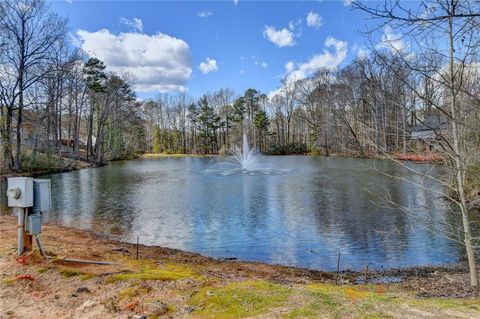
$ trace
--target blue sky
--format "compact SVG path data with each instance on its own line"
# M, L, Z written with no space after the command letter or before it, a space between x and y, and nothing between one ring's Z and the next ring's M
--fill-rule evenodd
M192 2L180 1L173 2L159 1L77 1L56 1L52 3L53 10L69 19L73 41L89 53L104 60L110 69L117 72L127 72L135 79L137 92L140 97L155 96L158 92L184 90L196 98L208 91L229 87L240 93L251 86L267 94L279 87L281 78L289 75L303 77L319 66L334 67L345 64L363 52L365 39L358 31L364 28L366 22L364 13L352 10L343 1L265 2L241 1L196 1Z

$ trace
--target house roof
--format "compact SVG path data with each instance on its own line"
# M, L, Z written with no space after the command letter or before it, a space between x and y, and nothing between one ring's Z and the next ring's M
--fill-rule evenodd
M445 118L441 116L435 115L428 115L423 121L412 128L412 131L423 131L436 130L447 124L447 122Z

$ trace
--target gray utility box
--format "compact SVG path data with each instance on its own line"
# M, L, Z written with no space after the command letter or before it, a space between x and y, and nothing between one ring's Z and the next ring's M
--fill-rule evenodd
M33 178L25 177L16 177L14 178L8 178L8 191L7 189L8 205L10 207L15 207L24 208L33 206Z
M51 207L51 188L49 179L33 179L33 191L34 195L33 212L36 213L50 211Z
M42 217L40 213L38 213L34 214L28 215L27 221L26 230L29 235L36 235L40 234L41 230Z

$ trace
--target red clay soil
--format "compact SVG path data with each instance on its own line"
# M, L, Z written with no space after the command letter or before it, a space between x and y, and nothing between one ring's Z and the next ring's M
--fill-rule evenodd
M395 159L404 161L425 162L440 162L444 161L444 158L438 154L429 152L423 154L413 153L405 153L395 152L393 155Z

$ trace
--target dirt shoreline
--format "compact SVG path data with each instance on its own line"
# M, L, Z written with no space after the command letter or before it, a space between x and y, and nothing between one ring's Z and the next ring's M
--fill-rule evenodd
M16 217L0 214L0 318L132 318L136 315L145 315L149 318L240 318L244 317L267 318L299 318L338 317L361 318L365 317L416 318L452 318L457 317L480 318L480 290L469 288L467 274L463 265L448 267L428 267L370 272L368 285L355 283L363 274L359 272L344 271L339 274L339 285L335 285L336 273L251 262L219 260L197 254L163 247L139 245L139 260L136 260L136 246L87 231L50 224L43 226L42 239L48 253L56 258L48 262L36 251L20 259L16 255ZM117 262L114 266L64 262L63 258ZM375 283L375 279L383 276L404 276L405 280L399 283ZM399 305L404 310L398 314Z
M68 160L63 166L49 169L38 169L30 171L12 172L7 172L0 175L0 180L5 179L11 177L23 177L21 176L35 177L44 175L61 173L74 171L83 169L92 168L96 168L100 165L79 160Z

